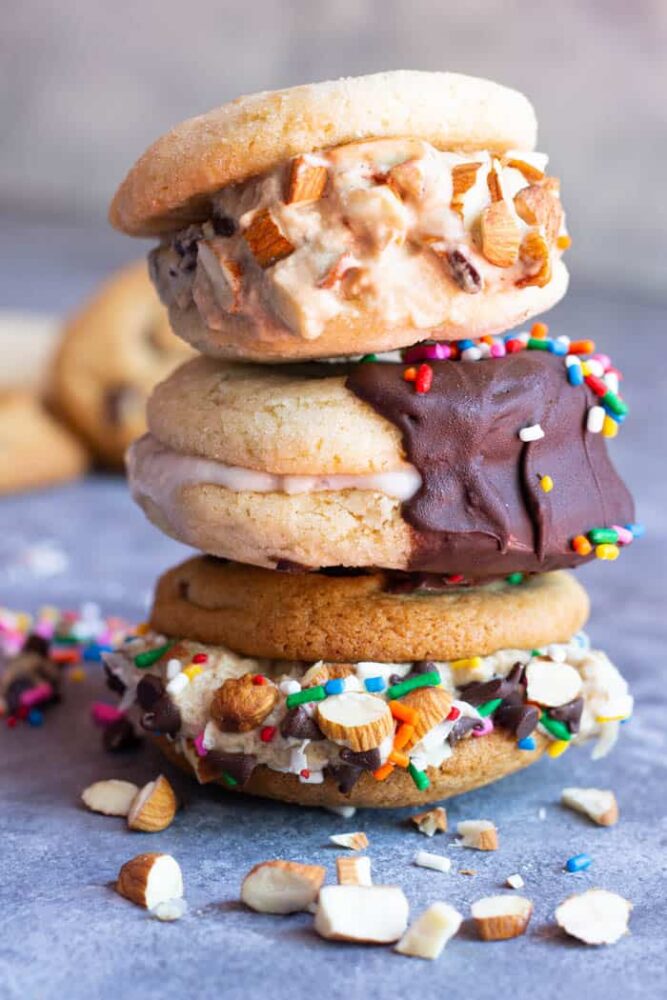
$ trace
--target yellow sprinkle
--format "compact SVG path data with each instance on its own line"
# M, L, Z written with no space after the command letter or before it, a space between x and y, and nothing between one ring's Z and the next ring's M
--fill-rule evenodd
M603 436L607 438L615 438L617 435L619 426L609 415L605 415L602 431Z
M589 375L591 374L590 367L587 362L585 362L585 361L581 363L582 372L584 376Z
M619 550L618 546L614 544L604 543L605 544L600 544L595 547L595 554L598 559L609 561L612 561L618 558L619 554Z
M570 744L569 741L563 740L556 740L549 745L546 751L547 755L552 758L556 758L562 755L568 748Z
M149 633L151 628L149 622L140 622L136 627L135 631L138 636L143 636Z
M478 656L477 657L465 658L456 660L450 662L450 666L453 670L472 669L479 667L482 662L482 658Z
M546 493L548 493L552 491L554 485L552 477L548 475L545 475L540 478L540 485L542 490Z
M623 721L631 717L625 713L621 715L607 716L596 716L596 722L600 724Z
M86 680L87 676L86 670L81 667L74 667L69 670L68 675L68 680L75 682L82 682Z
M196 664L192 663L185 667L182 672L191 680L197 675L202 673L202 667Z

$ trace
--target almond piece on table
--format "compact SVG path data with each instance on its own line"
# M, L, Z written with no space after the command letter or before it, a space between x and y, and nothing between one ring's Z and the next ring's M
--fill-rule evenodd
M237 678L228 678L214 693L210 707L211 717L223 732L245 733L257 728L273 709L278 699L278 691L275 685L263 677L263 683L256 683L255 675L247 674Z
M296 249L284 235L268 209L255 215L248 227L244 231L243 235L252 253L260 267L267 268L290 255Z
M482 250L483 255L489 262L499 267L504 268L512 266L518 258L522 237L521 233L509 209L504 201L495 201L482 211L480 219Z
M448 941L458 932L463 919L461 914L452 906L443 902L435 902L425 910L409 928L395 947L395 951L408 956L434 960L438 958Z
M462 838L462 846L483 851L494 851L498 849L498 840L497 829L492 821L484 820L470 820L457 823L457 835Z
M133 830L148 832L158 832L167 828L173 821L178 805L177 799L172 787L166 778L162 775L145 785L137 794L127 815L128 827Z
M518 873L514 873L506 878L506 885L510 888L517 890L524 887L525 883L523 877Z
M346 833L335 835L331 835L329 839L333 843L338 846L347 848L356 851L363 850L368 846L369 842L367 836L364 832L359 831L357 832Z
M447 815L446 810L442 807L436 807L429 810L410 816L410 821L417 827L420 832L429 837L433 837L436 832L447 832Z
M369 856L348 857L340 857L336 859L337 879L339 885L355 885L368 886L372 885L371 870L371 862Z
M396 886L370 886L337 885L323 887L320 892L314 924L315 931L326 939L375 944L393 943L399 939L406 931L409 909L408 902L402 890Z
M479 936L484 940L490 941L511 939L525 933L532 914L533 908L532 902L524 897L516 895L499 895L482 898L471 905L471 911Z
M284 200L286 204L318 200L322 195L327 184L328 172L326 165L320 163L307 155L299 155L293 159L291 163L286 187Z
M152 910L161 903L183 897L183 882L180 866L171 855L160 853L143 853L125 863L120 870L116 886L118 893L138 905Z
M567 704L578 697L582 689L582 678L578 671L567 663L555 663L549 660L533 659L526 668L527 698L530 702L535 702L546 707L559 707Z
M611 826L617 823L619 816L618 804L613 791L593 788L582 788L571 787L562 789L561 798L562 805L588 816L592 821L601 826Z
M416 744L432 729L446 719L450 712L453 702L453 697L442 685L424 688L418 688L410 692L401 698L401 703L407 705L418 712L412 744Z
M277 914L287 914L304 910L316 900L326 874L324 867L280 860L274 860L257 864L245 877L241 889L241 900L250 908L258 912Z
M628 932L628 924L632 903L618 894L602 889L591 889L586 892L568 897L555 911L556 922L568 934L589 945L614 944Z
M84 804L91 811L110 816L127 816L131 805L139 790L138 786L130 782L118 779L109 779L96 782L86 788L83 792L81 797Z
M388 705L385 700L370 694L359 692L346 692L342 694L330 696L318 704L317 717L318 724L323 733L331 740L347 745L354 751L364 751L376 748L394 732L394 722Z

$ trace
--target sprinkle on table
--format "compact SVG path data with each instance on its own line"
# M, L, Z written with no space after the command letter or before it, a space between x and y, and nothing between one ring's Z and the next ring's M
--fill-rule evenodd
M582 853L571 857L567 861L565 867L568 872L573 873L586 870L592 866L592 859L587 853Z

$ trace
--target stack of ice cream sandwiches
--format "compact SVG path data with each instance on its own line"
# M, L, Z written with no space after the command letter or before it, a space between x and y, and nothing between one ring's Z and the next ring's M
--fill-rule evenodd
M148 433L133 445L127 458L132 493L154 525L203 553L168 571L159 582L146 632L106 659L109 679L168 755L202 781L302 804L392 806L436 800L480 786L594 736L598 756L608 750L633 707L626 683L604 652L591 649L583 631L589 599L567 570L594 558L613 561L639 532L631 498L610 462L606 447L627 414L613 363L590 342L552 334L542 322L507 335L564 296L568 281L562 255L569 245L557 180L547 173L547 156L534 151L537 123L527 98L492 82L444 73L394 72L245 97L178 126L143 154L119 189L111 209L112 224L130 235L159 238L149 268L176 332L201 352L158 386L148 404Z

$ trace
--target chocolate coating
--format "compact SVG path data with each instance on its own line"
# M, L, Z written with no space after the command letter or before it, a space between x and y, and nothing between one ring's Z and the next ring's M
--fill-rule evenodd
M460 573L478 580L518 572L542 572L579 565L586 560L571 549L572 538L597 526L628 523L635 517L632 498L610 462L604 436L586 431L586 413L596 400L588 386L573 387L568 382L563 358L544 352L527 350L501 358L472 362L432 362L433 382L429 393L420 394L403 377L404 365L388 363L359 363L348 375L346 387L401 430L406 456L422 475L422 488L403 505L403 516L415 531L410 570L451 574ZM541 426L545 437L525 444L519 437L520 429L537 424ZM551 493L541 490L540 477L548 474L555 482Z

